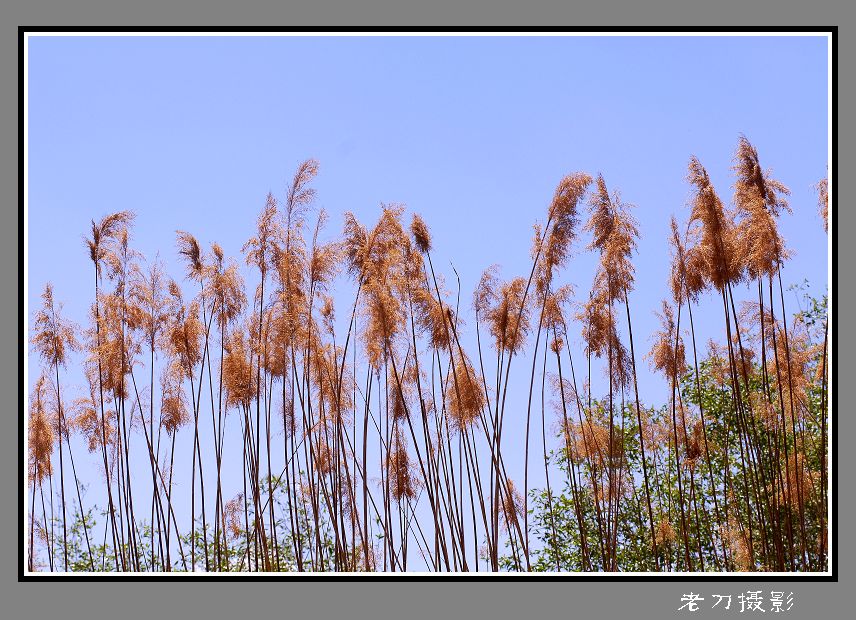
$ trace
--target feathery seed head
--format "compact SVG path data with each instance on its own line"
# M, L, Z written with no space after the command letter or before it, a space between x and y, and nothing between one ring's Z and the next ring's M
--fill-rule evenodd
M736 176L734 187L734 201L738 214L742 216L737 232L739 251L746 256L746 264L750 278L773 275L779 267L790 255L779 232L776 219L782 210L792 212L784 196L790 194L790 190L780 182L772 178L769 171L763 171L759 163L757 149L741 134L734 158L733 170Z
M35 314L31 343L46 365L51 366L57 365L65 366L69 353L81 348L76 336L76 325L62 316L63 305L55 301L52 284L47 282L41 296L43 301L42 306Z
M425 253L430 252L432 245L431 235L426 223L424 221L418 214L413 214L410 230L415 244L420 253Z
M660 320L661 328L654 333L655 342L649 354L652 368L660 372L670 381L680 379L686 369L685 349L683 339L677 334L673 310L669 302L662 300L662 311L655 313Z
M565 264L570 254L570 249L576 234L578 219L577 208L592 180L587 173L574 173L563 178L557 187L548 212L549 231L545 241L542 245L543 237L540 230L536 230L536 246L533 251L537 256L541 249L538 269L539 275L537 282L541 291L552 283L554 272Z
M181 257L186 261L187 277L192 280L201 281L205 273L205 269L203 253L197 240L193 235L186 231L176 231L178 252Z
M480 415L486 403L485 393L470 361L460 351L455 355L454 370L447 378L446 393L450 421L454 429L459 431L467 429Z
M30 399L30 415L28 425L28 445L29 455L28 470L30 478L36 484L40 483L45 475L51 475L52 471L51 458L56 435L47 410L48 396L46 387L47 382L44 376L40 376L34 386Z
M161 422L166 432L172 435L182 426L189 421L189 416L186 397L182 385L184 374L180 365L174 362L163 370L161 377L162 400L161 405Z
M690 226L697 222L700 227L700 240L696 246L688 251L688 255L693 253L694 267L698 267L703 275L706 284L712 285L718 290L722 290L728 283L736 283L741 279L744 267L743 258L738 249L737 229L731 213L726 211L713 186L706 170L695 156L691 156L686 180L696 188L691 203Z
M819 212L823 220L824 230L828 232L828 178L824 178L816 184L815 188L818 190L818 204Z
M403 499L410 500L415 500L422 484L418 477L416 466L410 458L407 451L407 441L402 431L399 427L393 437L392 444L386 462L386 466L390 493L394 500L400 503Z

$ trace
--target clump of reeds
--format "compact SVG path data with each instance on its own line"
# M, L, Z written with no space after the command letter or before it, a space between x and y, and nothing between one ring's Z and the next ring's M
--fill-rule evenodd
M577 171L560 179L535 230L527 272L501 279L496 264L484 271L472 294L471 312L460 304L465 273L435 269L438 240L418 213L406 225L404 205L381 205L377 221L365 224L346 212L341 236L328 231L328 213L315 207L317 160L300 162L282 198L268 192L242 251L245 268L220 245L177 230L174 255L181 265L146 260L133 249L133 213L121 211L92 222L85 242L94 268L94 297L84 329L67 320L50 283L32 320L32 349L43 365L32 388L28 420L29 569L119 571L430 571L821 570L826 567L828 327L786 312L781 273L792 256L778 230L778 218L789 212L787 188L761 167L756 148L741 135L733 160L734 201L724 204L700 160L690 157L686 179L691 189L687 222L670 219L671 261L648 360L670 390L659 407L642 402L631 298L636 284L638 239L649 223L599 176ZM577 250L593 252L597 265L589 289L577 293L565 275ZM695 312L710 305L722 312L721 334L702 350L697 346ZM85 516L83 489L102 484L107 506L99 523ZM72 450L80 441L98 461L98 480L84 480ZM62 375L79 360L85 376L84 395L69 394ZM823 227L828 228L828 184L817 184ZM546 423L548 403L557 417L557 427Z

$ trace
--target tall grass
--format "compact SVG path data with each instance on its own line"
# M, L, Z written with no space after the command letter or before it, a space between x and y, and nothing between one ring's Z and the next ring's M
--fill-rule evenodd
M486 269L466 308L458 278L435 271L432 233L419 214L406 224L403 205L384 205L378 222L368 226L346 212L343 235L325 243L328 214L313 209L318 162L302 162L282 200L269 194L242 254L257 283L249 289L237 264L216 242L207 249L189 232L176 232L176 254L184 268L184 285L170 278L161 259L148 261L132 248L133 213L119 212L92 223L85 240L93 266L95 288L88 325L83 329L66 320L49 283L32 323L32 344L44 370L32 388L29 411L28 567L32 570L69 571L672 571L819 571L827 568L828 321L824 302L789 315L781 277L790 255L777 227L789 190L761 168L756 149L741 135L735 155L733 206L724 205L699 159L690 157L687 178L692 194L685 224L671 220L672 263L651 352L641 351L632 305L639 226L632 207L599 176L576 172L561 179L534 236L529 270L503 281L496 266ZM562 278L584 234L598 263L590 290L576 293ZM643 356L663 379L669 401L655 407L641 400L638 376ZM703 306L722 309L721 338L702 349L693 315ZM63 383L67 365L82 350L87 390L77 399ZM101 475L82 482L75 461L78 434L98 462ZM334 293L350 277L355 293L338 319ZM524 412L509 388L518 374L529 380ZM817 184L824 228L829 225L826 181ZM105 498L107 507L85 506L86 489ZM738 299L738 283L750 293Z

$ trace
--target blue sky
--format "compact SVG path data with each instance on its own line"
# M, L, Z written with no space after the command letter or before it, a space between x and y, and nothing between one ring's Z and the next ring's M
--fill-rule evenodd
M740 132L758 148L762 164L791 189L793 214L781 217L781 232L796 254L783 273L785 285L807 279L816 295L826 291L828 241L817 212L814 184L827 173L827 43L824 37L153 37L30 37L29 42L29 207L28 297L32 313L45 281L52 281L69 317L83 324L92 295L92 268L81 238L90 220L122 208L136 211L133 245L149 258L159 252L173 278L183 276L175 256L175 229L189 230L206 245L215 240L237 259L269 191L281 198L297 164L310 156L320 160L317 206L329 211L328 237L340 233L345 210L367 224L376 220L381 202L398 202L423 215L435 236L434 264L453 284L452 263L461 277L463 303L467 304L482 270L499 262L504 278L528 273L532 225L543 218L555 185L572 171L602 172L610 189L619 189L640 222L636 290L631 295L637 356L648 350L668 270L668 218L673 212L685 223L690 190L684 179L689 156L695 154L707 168L723 200L730 203L732 178L729 168ZM596 257L584 251L584 235L560 281L573 283L583 293L590 288ZM662 402L668 388L638 360L643 401ZM720 334L721 314L712 302L697 313L701 341ZM69 382L80 384L78 369L70 368ZM39 363L29 360L31 386ZM348 293L339 302L339 313L345 315Z

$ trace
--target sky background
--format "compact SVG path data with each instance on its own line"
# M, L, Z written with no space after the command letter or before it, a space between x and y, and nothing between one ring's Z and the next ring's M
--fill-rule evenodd
M378 218L381 203L402 203L425 218L434 236L433 264L453 284L452 263L460 275L462 305L467 306L483 269L498 262L503 278L529 274L532 224L542 221L558 181L571 171L602 172L610 189L619 189L640 223L635 286L631 296L641 399L649 403L665 403L669 386L649 371L645 359L669 269L668 220L673 213L685 224L691 187L684 180L690 154L699 157L725 203L732 201L731 159L741 132L757 147L762 165L790 188L793 213L780 218L780 229L794 255L783 272L785 286L806 280L817 297L825 292L828 275L827 238L817 211L815 183L826 175L828 146L827 41L824 37L729 37L30 37L28 45L28 299L31 318L45 282L51 281L68 317L83 325L93 295L92 266L82 239L90 220L124 208L137 212L131 243L149 259L159 252L171 277L184 277L175 252L175 229L191 231L206 247L214 240L243 264L240 248L251 235L268 191L281 199L298 163L310 156L320 161L316 205L330 214L326 238L340 234L345 210L369 225ZM590 288L597 257L583 249L590 239L582 234L559 281L574 284L581 300ZM704 303L695 315L700 343L721 335L721 311L715 303ZM353 292L340 280L339 315L346 315ZM67 372L67 383L83 391L82 374L74 361ZM30 356L28 392L38 372L39 361ZM785 292L790 311L798 309L795 295ZM576 323L572 345L583 357ZM245 269L248 289L258 281L254 273ZM524 409L526 384L515 396ZM81 461L98 465L79 448Z

